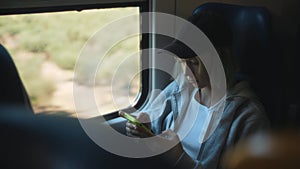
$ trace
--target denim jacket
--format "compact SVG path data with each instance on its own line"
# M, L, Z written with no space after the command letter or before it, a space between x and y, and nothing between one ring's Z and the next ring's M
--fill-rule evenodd
M192 168L197 168L214 169L221 168L220 163L220 159L222 158L223 152L234 145L240 140L256 132L269 128L269 122L266 116L262 105L250 88L247 82L240 82L234 86L231 90L227 92L225 107L220 119L220 120L215 129L208 139L202 143L199 153L196 159L189 157L184 151L176 163L176 168L183 168L187 169ZM178 83L174 81L167 86L160 95L154 98L152 106L147 107L150 109L159 104L163 104L158 107L162 110L155 119L150 112L149 114L152 119L152 130L157 134L159 134L165 130L174 128L174 121L185 104L186 106L190 99L190 95L192 88Z

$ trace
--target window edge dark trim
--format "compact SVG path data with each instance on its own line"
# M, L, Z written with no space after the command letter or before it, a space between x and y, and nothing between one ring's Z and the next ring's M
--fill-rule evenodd
M38 7L18 8L2 8L0 11L0 15L6 15L21 14L40 13L53 12L72 11L79 11L93 9L111 8L122 7L129 7L136 6L141 7L148 3L145 1L137 1L135 2L113 3L105 4L100 4L102 3L96 4L76 5L62 5L43 7Z

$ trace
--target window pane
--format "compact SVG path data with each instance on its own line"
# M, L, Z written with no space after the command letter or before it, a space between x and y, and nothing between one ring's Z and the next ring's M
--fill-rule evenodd
M80 89L87 90L92 87L95 87L95 96L97 104L101 106L101 114L107 113L129 106L128 101L116 104L111 98L112 92L112 84L108 82L115 76L116 68L123 61L124 63L130 61L130 65L124 72L122 80L118 81L119 85L113 85L114 90L122 91L118 98L129 99L132 103L139 91L139 86L140 78L137 73L139 69L139 38L138 36L128 38L113 46L106 56L106 59L99 72L94 79L89 79L88 72L82 72L81 78L74 79L74 68L77 58L80 54L82 48L92 35L109 23L125 16L134 14L138 17L118 31L126 31L134 27L139 27L139 20L138 15L139 11L139 7L129 7L127 8L118 8L94 10L89 10L78 12L74 11L70 12L49 13L18 15L0 16L0 42L7 48L14 60L24 84L30 96L31 102L36 113L55 113L59 112L68 115L75 115L75 111L73 100L73 84L80 86ZM111 32L102 36L113 36L118 32ZM94 80L96 86L89 84ZM132 55L129 59L125 59L128 55ZM76 110L77 111L89 111L87 110Z

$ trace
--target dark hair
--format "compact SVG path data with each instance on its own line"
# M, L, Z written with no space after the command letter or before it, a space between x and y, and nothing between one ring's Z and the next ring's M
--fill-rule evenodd
M232 32L230 27L223 17L215 13L207 11L203 12L201 12L196 14L189 18L189 21L198 27L210 40L215 47L227 47L232 45Z
M215 48L219 48L224 47L231 48L232 44L232 32L229 25L222 16L216 14L211 12L205 11L192 15L189 19L188 17L188 21L198 27L208 38L214 46ZM195 52L194 52L186 45L180 41L175 39L172 43L163 48L163 49L175 54L177 57L182 58L189 58L197 56ZM185 34L189 31L189 27L188 26L183 28L178 36L185 36Z
M231 29L229 25L223 17L219 15L209 11L203 11L198 13L191 16L188 21L198 27L208 38L216 49L219 55L222 62L226 77L228 87L230 88L235 82L234 74L237 70L237 64L235 59L232 55L232 43L233 35ZM190 49L187 45L178 40L175 40L170 44L163 49L166 50L176 55L178 58L185 59L197 57L197 54ZM178 36L184 36L188 31L188 27L183 28Z

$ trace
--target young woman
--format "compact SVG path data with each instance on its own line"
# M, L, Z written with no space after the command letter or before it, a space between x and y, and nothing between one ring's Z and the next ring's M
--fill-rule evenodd
M172 82L165 88L161 94L157 97L137 115L137 120L144 122L151 121L151 123L146 123L147 127L152 130L155 135L159 135L173 141L177 141L180 143L175 147L176 151L170 151L170 158L173 162L175 168L209 168L207 169L221 168L220 162L223 152L234 145L240 140L250 135L263 129L268 129L269 123L262 105L246 81L241 81L235 78L235 74L238 70L238 66L231 54L231 50L232 34L229 27L221 16L210 13L201 13L190 18L190 22L197 26L208 38L214 46L219 55L221 61L225 72L227 89L225 96L217 101L212 100L212 86L208 72L200 58L195 53L178 41L173 42L163 49L177 55L177 61L180 62L183 72ZM127 135L137 137L149 137L154 136L140 127L127 121L126 127ZM155 118L153 114L156 114Z

